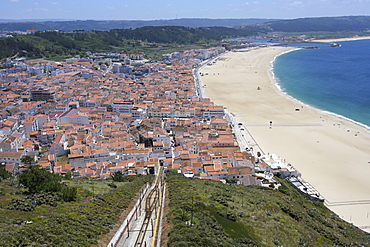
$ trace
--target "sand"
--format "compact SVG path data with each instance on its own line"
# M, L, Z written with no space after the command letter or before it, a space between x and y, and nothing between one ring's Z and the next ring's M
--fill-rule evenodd
M320 39L312 40L308 40L308 42L334 42L347 41L362 40L366 39L370 39L370 36L355 36L353 37L347 38L331 39Z
M236 52L232 52L219 58L216 63L210 66L205 66L202 70L202 81L205 86L205 95L219 105L223 105L236 116L238 122L242 122L264 152L277 154L291 164L302 174L302 178L316 188L325 199L326 205L343 219L357 226L366 231L370 230L370 130L351 122L302 104L281 92L277 88L271 74L271 61L278 55L293 50L293 48L283 47L268 47ZM272 128L269 128L269 121L273 121ZM258 147L254 145L254 152L258 151Z

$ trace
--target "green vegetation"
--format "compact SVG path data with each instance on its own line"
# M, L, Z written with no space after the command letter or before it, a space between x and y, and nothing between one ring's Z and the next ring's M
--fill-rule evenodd
M21 162L25 164L29 164L29 165L33 163L34 161L34 159L30 156L27 155L21 158Z
M118 25L107 22L102 23L98 21L72 22L52 22L48 24L63 25L59 28L53 28L43 29L41 23L37 23L36 30L66 30L64 31L39 31L33 34L23 35L7 38L0 38L0 59L15 56L24 56L30 58L43 58L61 61L66 57L78 55L85 56L87 51L95 52L144 53L150 58L159 58L162 54L176 51L190 49L207 48L215 45L224 39L262 35L267 36L278 33L283 33L290 35L299 33L304 35L315 33L315 36L332 37L345 37L357 35L366 35L370 27L370 17L364 16L351 16L347 17L329 17L271 21L258 21L249 25L242 24L244 20L224 20L235 28L224 27L220 22L215 21L213 27L187 27L185 19L180 22L182 26L159 26L154 23L148 22L148 26L126 29L117 29ZM18 30L22 30L24 23L5 23L6 26L13 25L19 26ZM210 20L197 20L208 26ZM88 25L86 29L95 31L83 31L81 26ZM110 28L99 28L99 25L110 25ZM235 27L239 21L240 27ZM109 31L96 31L109 29ZM95 27L90 23L96 23Z
M69 151L67 154L60 156L56 157L58 163L59 162L68 162L69 161L68 157Z
M327 17L307 18L303 18L288 20L283 20L270 22L263 24L270 29L275 32L354 32L352 31L361 32L368 31L370 28L370 16L343 16L341 17Z
M19 183L28 189L28 194L32 194L44 192L60 192L63 186L61 182L62 178L63 177L58 174L51 173L42 168L41 170L39 166L31 166L31 168L19 175L18 180L19 178Z
M194 18L169 20L158 20L142 21L138 20L132 21L125 20L113 21L99 21L95 20L75 21L56 21L34 22L16 22L0 23L0 30L5 31L17 31L36 30L40 31L55 30L61 30L67 32L79 30L82 31L105 31L115 29L134 29L151 26L161 27L166 26L180 26L196 28L205 27L238 27L263 26L270 31L297 32L324 31L334 32L351 31L363 31L369 29L370 20L370 16L343 16L339 17L325 17L307 18L291 19L287 20L265 19L198 19Z
M106 20L102 21L96 20L61 21L28 22L14 22L0 23L0 30L5 31L18 31L37 30L41 31L54 30L70 31L81 30L89 31L96 30L104 31L114 29L123 29L138 28L146 26L183 26L196 28L201 27L212 27L217 26L230 27L234 27L248 25L259 24L274 20L272 19L260 19L256 18L240 19L218 19L196 18L182 18L184 19L160 20L150 20L146 21L142 20Z
M52 192L45 192L29 194L27 190L20 187L12 180L3 180L0 184L0 246L89 246L96 243L101 234L106 234L117 221L123 210L127 208L141 187L147 183L152 181L153 176L133 176L130 182L114 182L115 187L110 186L112 180L107 180L83 178L62 181L64 180L55 179L53 173L52 176L46 175L45 181L47 185L51 181L63 184L68 183L68 186L64 185L60 194Z
M192 28L176 26L167 26L165 27L145 27L134 29L113 29L109 31L78 31L69 33L52 31L42 32L37 32L33 34L0 39L0 59L16 55L31 58L44 57L48 58L52 57L56 57L60 59L60 56L83 55L88 51L97 52L118 52L129 53L140 52L161 54L165 52L169 49L177 48L178 51L183 46L207 47L213 42L218 42L225 38L255 35L262 29L258 27L250 27L242 29L238 29L222 27L198 28Z
M113 180L113 181L118 182L123 182L126 178L121 171L116 171L118 172L113 173L111 176ZM128 177L127 178L128 180Z
M284 180L279 181L283 184L280 190L260 187L245 187L237 185L226 185L219 182L190 179L168 171L166 180L169 188L169 212L167 216L169 222L172 227L168 234L168 246L370 246L370 235L352 225L345 222L319 202L315 202L300 193Z
M111 179L112 178L114 182L130 182L134 179L135 179L136 176L142 176L141 174L134 176L130 175L130 176L125 175L120 171L118 171L114 173L111 175Z
M0 182L4 179L6 179L12 177L11 174L10 172L9 174L9 172L5 170L5 165L1 164L0 165Z

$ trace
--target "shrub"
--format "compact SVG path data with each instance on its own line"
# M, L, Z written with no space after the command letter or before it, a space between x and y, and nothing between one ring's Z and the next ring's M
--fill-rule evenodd
M10 172L9 174L9 172L5 170L5 165L1 164L0 165L0 181L2 181L4 179L11 178L12 176Z
M31 194L43 192L55 192L60 191L61 187L62 187L61 180L61 176L56 174L51 173L47 171L44 169L40 169L39 166L32 166L29 170L19 175L19 183L25 186Z
M108 186L115 189L117 188L117 185L112 182L113 183L109 183Z
M57 203L60 199L57 194L48 192L50 193L42 193L38 194L30 195L22 199L13 199L7 208L11 210L28 211L32 211L34 210L36 206L42 205L57 206Z
M61 194L61 198L66 202L75 201L77 197L77 188L73 187L64 187L63 189L62 187L60 194Z

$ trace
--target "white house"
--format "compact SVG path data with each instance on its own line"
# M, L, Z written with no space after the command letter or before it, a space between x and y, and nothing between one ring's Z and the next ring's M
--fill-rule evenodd
M58 120L58 124L65 124L72 123L81 125L85 125L89 124L88 116L87 115L83 113L78 113L80 112L76 109L72 109L70 110L65 112L61 115L59 116Z

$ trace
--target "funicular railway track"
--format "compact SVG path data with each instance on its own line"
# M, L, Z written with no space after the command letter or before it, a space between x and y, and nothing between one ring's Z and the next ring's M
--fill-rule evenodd
M143 222L140 229L135 242L135 247L142 247L140 246L147 247L152 246L151 244L147 243L146 239L148 238L146 234L150 234L151 238L155 238L153 229L154 229L153 217L157 217L158 210L160 210L160 205L161 205L160 201L162 197L163 179L164 175L162 170L160 166L160 169L157 176L156 176L154 184L148 194L145 200L145 209ZM151 225L151 231L147 229Z

